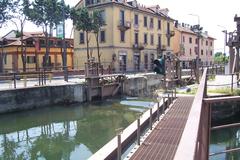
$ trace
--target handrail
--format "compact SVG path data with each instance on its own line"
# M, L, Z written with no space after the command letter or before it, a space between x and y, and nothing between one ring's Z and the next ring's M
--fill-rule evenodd
M202 159L206 159L206 156L208 156L208 153L205 154L207 155L203 155L204 152L199 153L199 151L201 147L200 137L202 136L201 133L202 128L201 127L202 120L201 119L203 107L203 100L206 94L206 87L207 73L207 69L204 69L204 72L200 83L194 100L189 115L185 128L176 153L174 159L175 160L189 160ZM205 146L207 147L206 150L209 146Z

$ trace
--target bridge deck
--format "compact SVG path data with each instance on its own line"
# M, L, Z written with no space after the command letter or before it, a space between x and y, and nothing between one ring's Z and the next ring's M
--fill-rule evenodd
M169 111L154 129L151 133L145 140L138 149L133 155L130 159L133 160L171 160L173 159L179 143L181 137L188 117L192 104L194 97L179 97Z

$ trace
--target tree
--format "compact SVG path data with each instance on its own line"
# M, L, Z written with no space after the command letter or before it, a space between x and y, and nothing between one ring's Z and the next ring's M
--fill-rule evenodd
M71 10L71 19L73 20L73 24L77 30L81 30L85 32L86 32L87 51L87 56L88 62L90 58L89 53L89 40L90 42L89 34L93 29L92 17L90 15L87 8L85 7L77 9L73 8Z
M13 13L11 21L16 26L17 30L17 37L20 37L21 39L21 56L23 67L23 72L26 72L26 49L23 49L23 35L24 37L23 31L25 23L27 18L23 12L24 12L24 8L28 8L29 6L29 4L25 4L24 6L24 2L25 1L22 0L18 1L18 3L16 7L16 11L17 12ZM19 25L20 27L20 32L19 29Z
M24 5L27 7L24 7L24 13L30 21L34 22L37 26L41 26L43 30L45 37L46 52L44 57L43 66L45 67L50 65L49 62L49 30L54 27L57 27L55 26L64 20L62 19L67 19L69 16L70 10L69 6L67 6L63 3L62 3L57 0L35 0L31 3L30 4L29 0L24 0ZM62 10L63 6L65 10L65 17L62 13Z
M215 52L214 58L214 62L219 63L223 63L224 64L228 63L229 57L224 54L221 52L217 52L216 54Z
M11 16L12 10L13 12L16 5L17 1L16 2L12 0L1 0L0 3L0 29L4 23L8 20L12 18L12 14Z
M97 49L98 61L99 65L101 65L101 57L99 49L99 33L101 28L104 24L104 21L101 15L101 12L97 11L94 11L93 14L93 18L92 16L93 20L93 29L95 36L97 45Z

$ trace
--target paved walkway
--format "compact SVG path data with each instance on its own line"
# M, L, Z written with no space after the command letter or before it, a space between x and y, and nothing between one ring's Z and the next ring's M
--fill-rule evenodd
M130 159L131 160L171 160L173 159L179 143L181 137L191 108L194 97L179 97L169 111L154 129L137 150Z

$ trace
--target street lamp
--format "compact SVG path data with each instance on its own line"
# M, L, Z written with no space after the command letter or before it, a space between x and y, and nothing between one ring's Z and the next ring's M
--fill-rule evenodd
M197 30L197 38L198 42L197 47L198 49L196 59L196 79L198 84L199 82L199 64L200 50L200 40L202 27L201 29L200 24L200 19L199 15L195 14L190 14L188 15L194 16L198 18L198 25L195 25L194 28L195 29Z
M227 38L227 34L228 34L227 30L225 26L218 25L216 26L220 27L224 29L222 32L224 33L224 51L223 55L224 53L224 59L226 55L226 50ZM225 63L225 62L224 61L224 63Z

